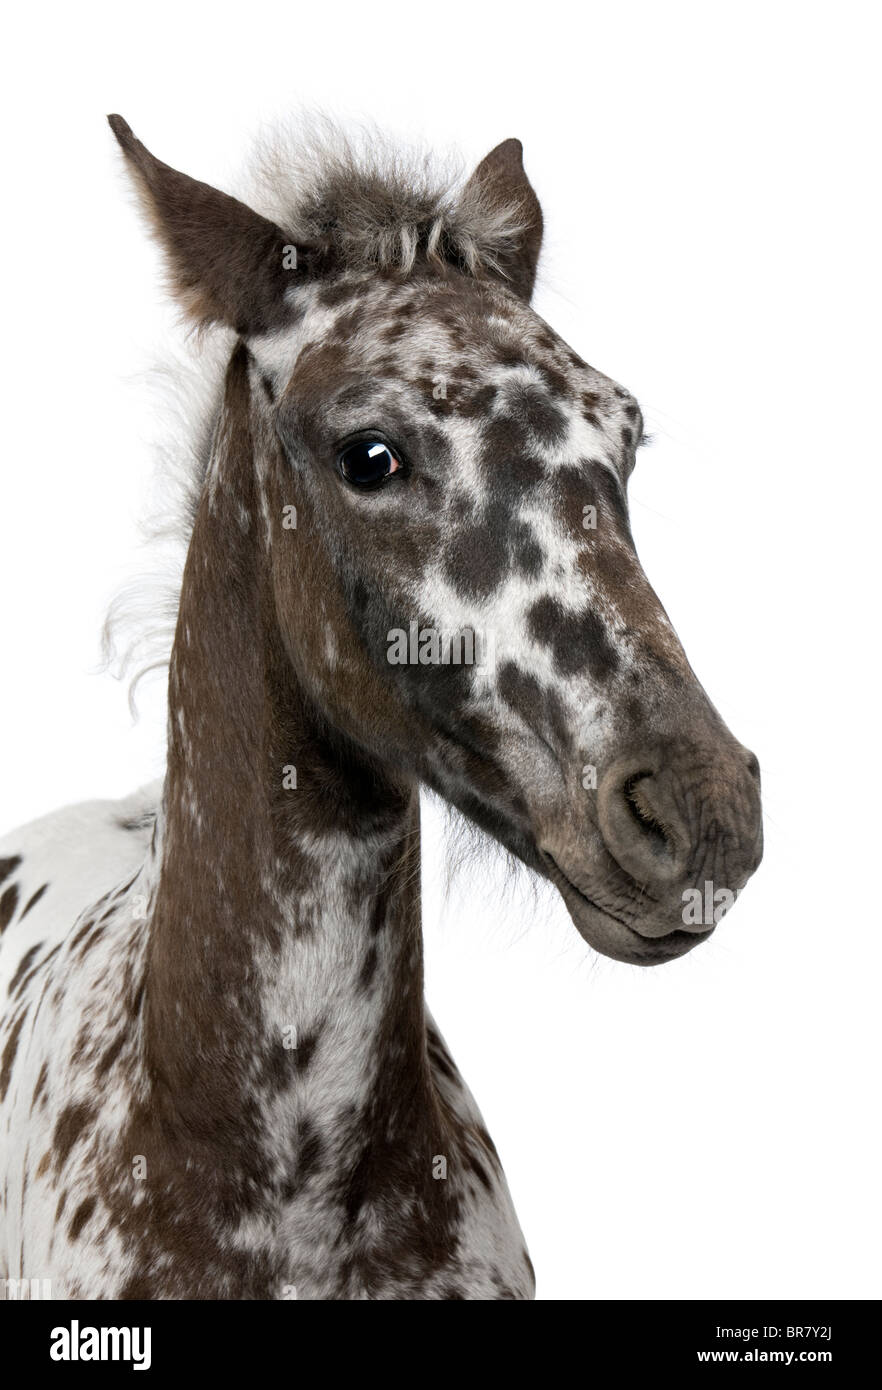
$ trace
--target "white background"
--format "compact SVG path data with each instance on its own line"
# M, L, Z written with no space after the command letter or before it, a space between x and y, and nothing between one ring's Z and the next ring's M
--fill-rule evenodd
M766 861L714 938L681 962L644 972L591 956L557 900L501 887L487 870L461 872L444 902L434 813L425 850L429 1001L499 1145L545 1299L880 1296L878 1002L879 996L877 598L879 419L878 33L870 4L467 4L160 3L20 6L7 17L7 64L2 91L4 219L3 738L0 820L4 829L71 799L122 794L160 771L163 725L158 684L133 731L122 686L95 673L103 609L136 554L138 512L147 495L154 402L131 378L181 333L160 294L157 259L133 212L104 112L119 110L161 159L228 187L258 126L302 104L379 123L475 162L500 139L517 134L546 214L547 236L535 308L589 361L636 392L655 438L631 482L633 524L641 557L712 699L764 768Z

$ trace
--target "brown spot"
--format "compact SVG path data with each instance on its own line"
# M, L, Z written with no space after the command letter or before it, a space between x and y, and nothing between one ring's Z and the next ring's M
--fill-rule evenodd
M84 1129L95 1118L95 1108L87 1102L79 1102L66 1106L61 1113L55 1127L53 1142L58 1168L62 1167L74 1145L81 1136Z
M136 1017L140 1014L144 997L144 984L142 980L138 987L131 996L128 1005L128 1011L132 1017Z
M0 883L3 883L7 877L19 867L22 862L21 856L17 855L0 859Z
M69 949L72 952L88 933L94 925L95 918L90 917L80 928L71 939L69 943ZM100 906L100 903L95 905Z
M19 1036L27 1011L23 1010L13 1025L0 1061L0 1102L5 1098L11 1076L12 1068L17 1050Z
M18 985L22 981L28 970L36 954L41 950L44 943L40 942L29 949L21 959L17 968L10 981L7 993L11 996Z
M34 1091L32 1099L32 1111L40 1097L45 1093L48 1077L48 1064L45 1060L42 1065Z
M376 946L372 945L366 954L359 977L359 986L362 990L366 991L369 987L375 975L378 961L378 955Z
M96 1069L96 1076L101 1077L105 1075L111 1068L119 1056L125 1042L125 1032L120 1032L116 1039L103 1053Z
M80 951L80 959L83 959L87 954L105 933L107 927L99 923L84 942Z
M19 887L13 883L3 894L0 900L0 934L5 930L12 918L19 900Z
M31 896L21 914L20 921L24 919L33 907L37 904L49 887L49 883L45 883Z
M295 1061L298 1072L303 1072L309 1067L322 1029L317 1027L313 1032L302 1037L299 1041L295 1053Z
M80 1203L71 1220L69 1228L69 1236L71 1240L76 1240L93 1214L96 1204L95 1196L90 1196Z

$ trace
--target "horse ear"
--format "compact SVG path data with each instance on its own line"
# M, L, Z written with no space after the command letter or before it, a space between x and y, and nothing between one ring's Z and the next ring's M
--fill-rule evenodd
M523 148L519 139L510 138L497 145L475 169L464 189L464 198L476 197L483 205L502 212L518 213L521 232L508 247L497 255L506 283L524 300L529 301L534 285L543 231L543 219L540 204L523 168Z
M280 228L233 197L177 171L152 156L120 115L109 115L108 122L122 150L153 233L165 251L173 291L189 316L202 325L219 321L243 335L264 332L283 316L285 291L295 282L293 276L307 274L315 254L313 248L293 248Z

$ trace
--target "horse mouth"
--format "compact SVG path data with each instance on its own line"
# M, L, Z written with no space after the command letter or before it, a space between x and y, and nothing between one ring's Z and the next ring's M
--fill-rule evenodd
M601 906L574 883L550 852L543 850L541 854L550 879L560 893L578 931L592 948L613 959L627 964L650 965L661 964L679 958L708 937L713 929L699 933L676 929L660 936L645 936L622 918Z

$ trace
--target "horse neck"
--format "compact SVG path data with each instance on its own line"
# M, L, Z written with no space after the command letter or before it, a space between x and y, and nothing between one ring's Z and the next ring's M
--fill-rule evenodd
M145 1054L158 1101L192 1133L224 1139L259 1097L295 1096L307 1086L313 1101L325 1095L351 1111L369 1094L374 1111L402 1085L417 1105L426 1069L419 889L419 811L415 789L396 786L330 730L295 676L276 621L255 467L248 354L241 346L229 366L222 414L186 563L169 683L169 748L158 875L147 946L145 985Z

